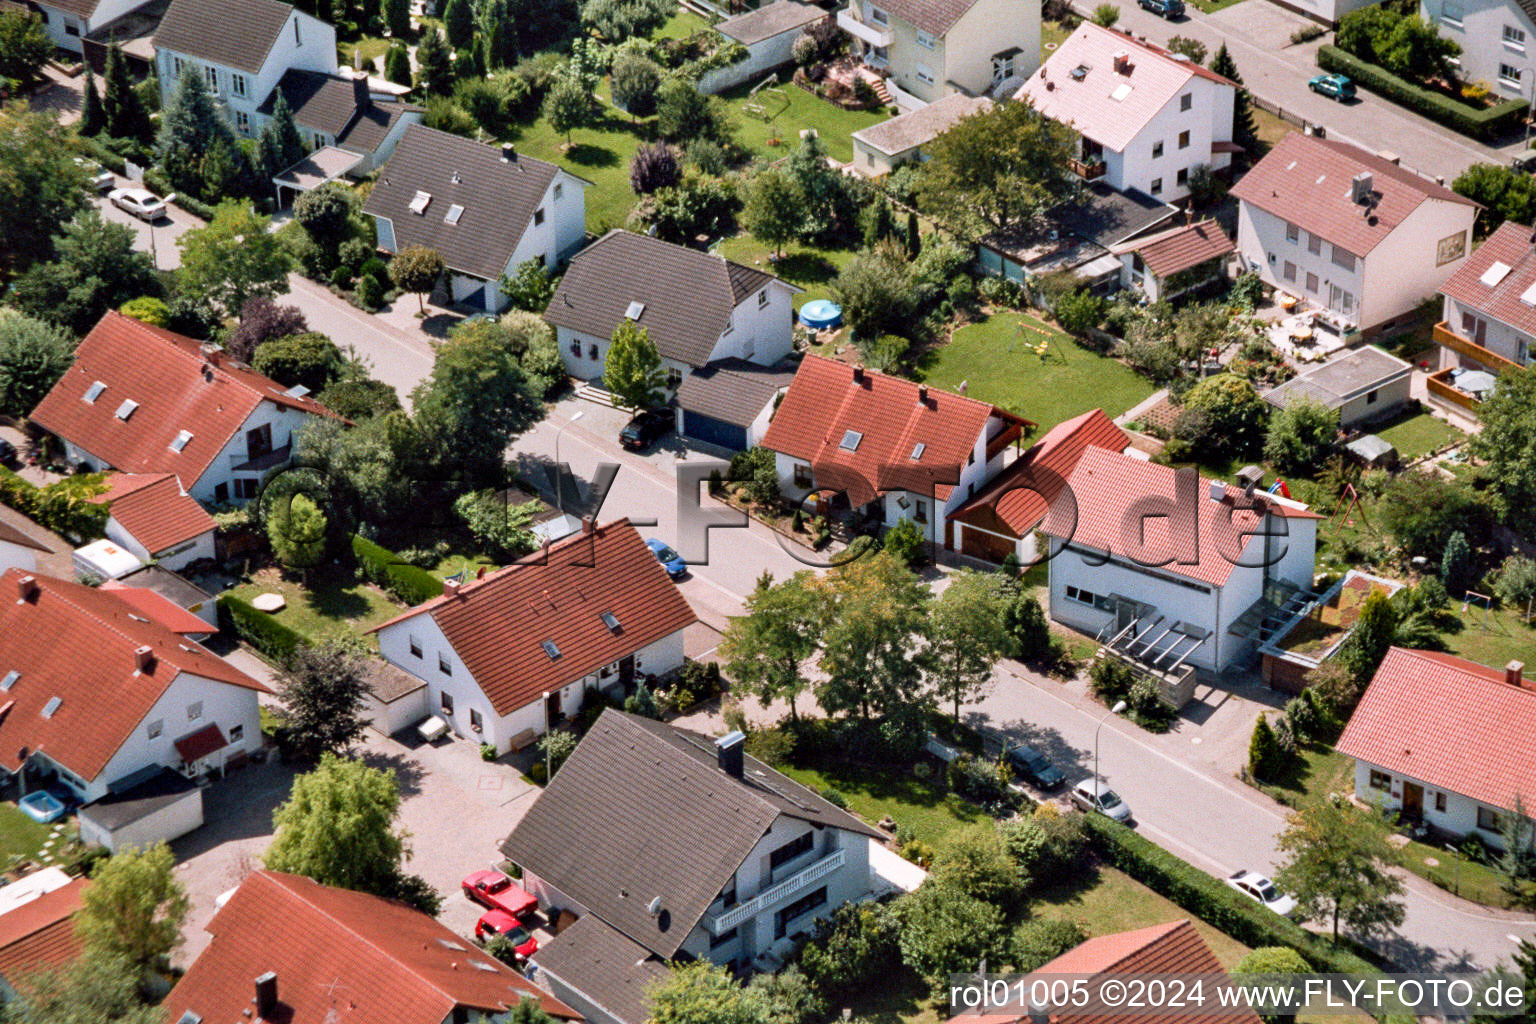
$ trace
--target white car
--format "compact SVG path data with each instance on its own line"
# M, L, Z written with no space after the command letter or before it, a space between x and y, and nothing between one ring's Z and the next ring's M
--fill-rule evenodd
M107 193L116 186L115 176L96 162L77 157L74 162L83 169L89 177L89 183L93 190L99 194Z
M166 203L147 189L139 188L115 188L108 193L108 198L111 203L131 215L152 223L166 215Z
M1279 891L1268 877L1249 870L1242 870L1231 875L1225 880L1228 885L1282 916L1289 916L1296 908L1295 900Z
M1079 783L1072 788L1069 797L1073 804L1085 811L1096 811L1118 822L1127 823L1131 818L1131 811L1128 805L1102 781L1089 779Z

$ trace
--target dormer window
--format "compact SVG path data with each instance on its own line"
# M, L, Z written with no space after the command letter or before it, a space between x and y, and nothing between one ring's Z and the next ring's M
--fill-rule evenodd
M122 421L127 422L139 406L137 402L128 398L120 404L115 413L116 418Z
M545 640L541 642L542 649L552 662L557 659L562 655L554 640Z
M170 445L171 450L178 453L183 451L194 435L190 431L182 430L178 434L173 440Z
M94 404L108 386L104 383L98 380L93 382L84 394L84 401Z
M417 190L408 207L412 213L419 216L423 215L431 201L432 197L430 193Z

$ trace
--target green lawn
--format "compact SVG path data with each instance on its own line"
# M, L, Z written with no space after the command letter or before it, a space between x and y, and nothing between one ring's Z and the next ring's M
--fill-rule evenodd
M873 824L888 815L922 842L932 845L949 831L962 824L990 819L983 810L951 794L941 794L909 772L840 764L825 764L817 768L783 766L778 769L787 776L816 790L835 789L845 796L850 810Z
M370 67L375 59L382 58L394 41L388 37L364 36L354 40L338 42L338 55L340 64L345 67L356 67L355 57L360 54L363 65Z
M1300 756L1289 768L1282 778L1272 783L1261 784L1258 788L1279 802L1295 809L1313 805L1335 792L1353 792L1354 759L1324 746L1310 744L1300 750Z
M771 249L747 233L743 233L723 240L712 250L720 255L747 266L757 267L805 290L793 299L796 309L812 299L829 297L831 284L841 270L853 259L855 252L849 249L831 249L796 243L786 246L782 258L770 262Z
M1525 609L1500 608L1486 614L1478 604L1470 604L1464 612L1461 603L1453 602L1449 610L1460 618L1463 626L1459 632L1442 634L1442 638L1451 653L1486 666L1500 668L1511 660L1531 662L1531 652L1536 649L1536 625L1522 621Z
M1111 417L1118 416L1153 392L1152 384L1118 361L1086 350L1058 331L1026 313L1004 312L956 331L951 341L926 356L920 370L927 383L952 391L963 381L968 383L967 395L996 405L1036 422L1041 432L1065 420L1098 407ZM1035 345L1045 343L1045 356L1036 355Z
M1406 462L1448 444L1464 440L1466 436L1462 431L1425 411L1415 410L1401 414L1371 430L1396 447L1401 460Z
M652 35L652 40L686 38L697 32L710 27L710 23L702 16L679 6L677 10L667 22Z
M22 811L13 803L0 804L0 868L6 867L14 859L36 859L51 833L52 825L36 822Z
M886 109L871 111L847 111L781 78L781 84L762 90L751 101L746 96L755 83L744 84L721 95L732 112L739 140L746 149L771 161L785 157L797 145L802 129L815 129L828 155L843 163L851 162L853 157L851 134L889 118ZM762 114L747 113L749 103L762 106Z
M1489 906L1502 907L1522 906L1516 901L1512 901L1501 886L1499 874L1487 865L1470 860L1459 852L1440 847L1429 846L1416 841L1409 841L1402 851L1403 867L1446 890L1474 902Z
M1052 54L1071 34L1070 30L1059 22L1047 20L1043 20L1041 26L1042 60L1048 60Z
M295 574L285 575L273 568L258 570L251 580L231 590L235 596L248 601L263 593L277 592L283 594L288 605L273 617L284 625L310 637L356 635L401 613L405 609L371 584L359 580L350 565L344 567L328 566L310 571L307 582Z

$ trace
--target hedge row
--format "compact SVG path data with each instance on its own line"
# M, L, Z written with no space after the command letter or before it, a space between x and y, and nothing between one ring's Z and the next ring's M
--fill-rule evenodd
M101 474L67 478L40 488L0 465L0 503L9 506L45 528L79 544L102 537L110 511L106 503L93 502L88 499L103 490Z
M353 555L369 580L384 589L403 602L414 606L441 595L443 591L443 582L428 571L404 562L394 553L373 542L354 534L351 541Z
M125 158L94 138L82 135L78 140L80 147L93 159L116 174L126 176L126 163Z
M181 192L175 192L174 204L206 221L214 217L214 208L194 197ZM145 168L143 181L146 188L163 197L171 195L174 191L169 180L161 169L157 167Z
M1378 973L1377 966L1265 908L1210 875L1198 869L1125 826L1100 815L1084 815L1090 841L1103 859L1203 920L1250 947L1283 946L1294 948L1320 973Z
M1479 139L1492 140L1512 130L1526 109L1528 100L1515 99L1484 108L1476 108L1452 99L1439 92L1419 86L1396 76L1378 66L1364 61L1332 45L1319 48L1316 62L1325 71L1347 75L1357 86L1365 87L1408 109L1459 132Z
M248 602L227 592L216 599L221 630L232 632L274 662L285 662L297 647L310 643L309 638L277 621L269 614L260 611Z

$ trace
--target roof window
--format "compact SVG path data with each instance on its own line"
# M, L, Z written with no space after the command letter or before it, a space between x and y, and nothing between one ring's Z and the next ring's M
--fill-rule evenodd
M541 645L545 653L552 661L558 659L561 655L559 648L553 640L543 640Z
M617 633L621 631L621 624L615 615L610 611L604 611L600 617L602 621L612 632Z
M1510 272L1512 268L1507 264L1500 261L1494 261L1480 277L1480 283L1488 287L1494 287L1501 283Z
M449 225L457 225L464 211L464 207L459 204L451 204L444 218L444 222Z
M913 448L910 456L911 460L916 461L921 459L926 449L926 445L922 442L918 442Z
M93 382L87 390L84 396L84 400L89 403L95 403L100 396L106 389L106 384L98 380Z
M423 215L431 201L432 197L430 193L417 190L409 206L410 211L418 216Z
M852 430L846 430L841 440L839 447L844 450L852 452L857 450L862 440L862 433Z
M4 691L8 692L15 684L19 680L20 674L19 670L10 670L0 681L0 691Z
M625 318L632 321L638 321L644 313L646 307L645 303L638 301L632 301L629 304L625 314Z
M1536 306L1536 283L1532 283L1520 296L1520 301L1529 306Z
M41 712L41 716L46 719L51 719L62 705L62 697L54 696L46 703Z
M190 431L182 430L171 443L169 447L173 451L178 453L182 452L194 436Z
M1091 68L1086 64L1079 64L1069 72L1069 76L1075 81L1083 81Z
M1110 98L1118 102L1126 99L1132 92L1134 87L1130 84L1126 83L1120 83L1112 92Z
M115 417L125 422L129 420L138 407L138 403L130 399L123 401L117 409L115 413Z

